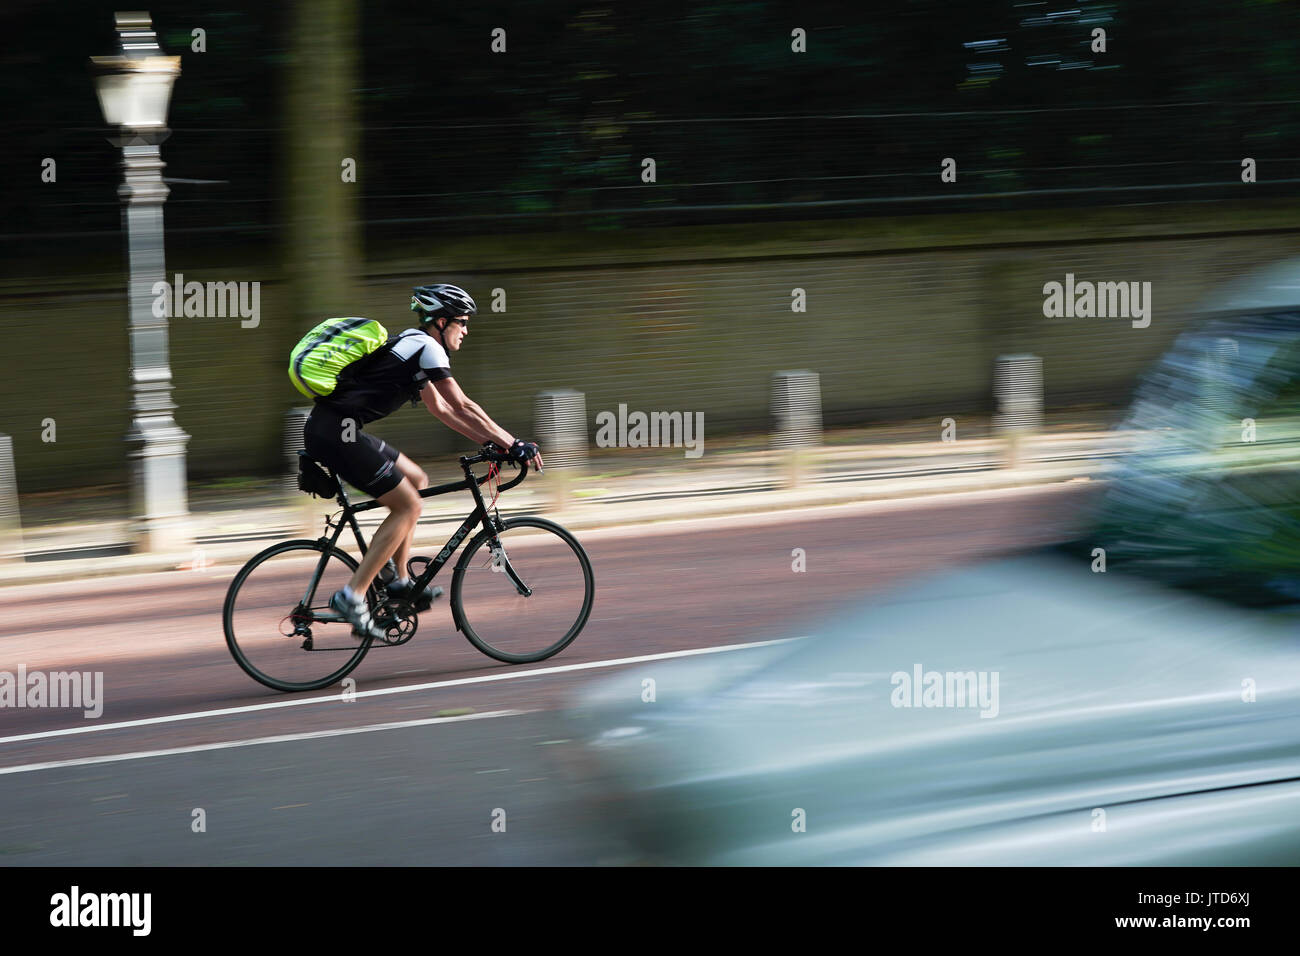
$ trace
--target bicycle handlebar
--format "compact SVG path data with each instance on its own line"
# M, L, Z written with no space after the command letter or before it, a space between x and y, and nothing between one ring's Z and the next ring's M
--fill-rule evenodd
M467 470L478 463L489 462L500 464L510 463L520 466L520 474L510 481L499 486L498 491L505 491L517 485L525 479L529 471L529 461L521 462L503 453L495 453L485 449L476 455L470 456L461 456L460 461ZM485 474L481 476L474 476L476 483L480 485L487 481L489 476Z
M527 476L529 472L529 462L515 462L520 466L519 475L510 481L499 486L498 491L504 491L515 486L524 480Z

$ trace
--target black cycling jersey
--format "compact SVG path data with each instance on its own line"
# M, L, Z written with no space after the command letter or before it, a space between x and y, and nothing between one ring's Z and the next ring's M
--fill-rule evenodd
M360 426L386 417L407 401L416 402L425 383L452 377L447 352L436 339L419 328L402 331L373 353L345 367L339 375L337 385L331 395L316 399L317 404L325 405L338 412L341 417L355 418Z

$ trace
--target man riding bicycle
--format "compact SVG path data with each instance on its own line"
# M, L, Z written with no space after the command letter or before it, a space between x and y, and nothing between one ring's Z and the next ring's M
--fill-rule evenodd
M515 461L543 464L536 443L520 441L492 420L481 407L466 396L450 373L449 353L458 351L468 333L469 316L476 314L476 303L462 288L447 284L431 284L414 288L410 308L418 314L419 326L390 337L378 350L344 368L331 395L318 397L304 427L304 448L310 457L327 465L350 484L380 501L389 511L348 584L330 598L330 606L352 625L354 634L382 639L385 631L372 620L364 595L377 574L392 557L400 575L386 587L390 595L413 602L418 610L426 609L443 589L428 586L422 594L412 594L414 583L405 573L413 536L424 503L417 490L429 487L428 475L404 454L361 428L392 413L407 401L422 401L430 413L449 427L478 443L499 445Z

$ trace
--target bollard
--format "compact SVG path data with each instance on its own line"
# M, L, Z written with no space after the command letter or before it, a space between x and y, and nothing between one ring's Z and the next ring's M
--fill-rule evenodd
M1237 340L1229 337L1217 337L1207 351L1203 359L1202 378L1200 394L1202 405L1216 423L1228 417L1233 409L1232 382L1232 367L1238 358L1239 348Z
M1043 382L1041 357L1030 354L1012 354L997 356L995 368L995 397L997 409L995 416L995 429L1006 439L1006 462L1008 467L1017 468L1023 461L1027 440L1032 433L1041 427L1043 410Z
M0 434L0 561L23 561L24 557L18 496L17 492L12 440L11 436Z
M299 490L297 483L299 462L298 451L304 447L303 430L307 418L311 411L311 407L293 407L285 413L284 447L286 475L283 486L286 498L293 512L295 524L301 533L310 536L319 536L318 500Z
M772 407L775 428L772 438L772 445L782 462L784 473L784 484L791 488L800 486L807 478L815 457L815 449L821 444L822 428L822 414L819 375L807 370L778 371L773 374Z
M1229 337L1215 337L1201 359L1201 379L1189 432L1198 445L1207 450L1226 443L1235 444L1240 440L1240 412L1234 392L1234 365L1238 362L1239 348L1237 340Z
M572 390L555 390L537 393L535 409L535 419L538 439L547 468L584 468L587 463L587 440L585 394Z
M569 389L542 391L535 398L535 422L537 438L547 472L553 475L547 486L550 504L557 510L563 510L568 503L573 482L588 465L588 450L585 397L584 393Z
M284 451L286 467L285 490L293 496L300 493L297 487L298 461L298 451L304 448L303 428L312 409L308 407L296 407L288 410L285 414Z

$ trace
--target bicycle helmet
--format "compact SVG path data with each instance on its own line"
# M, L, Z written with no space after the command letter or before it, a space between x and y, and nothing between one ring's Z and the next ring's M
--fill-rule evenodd
M459 287L454 285L440 283L414 287L410 308L417 313L421 325L426 325L440 317L454 318L463 315L473 315L477 311L475 302L469 294Z

